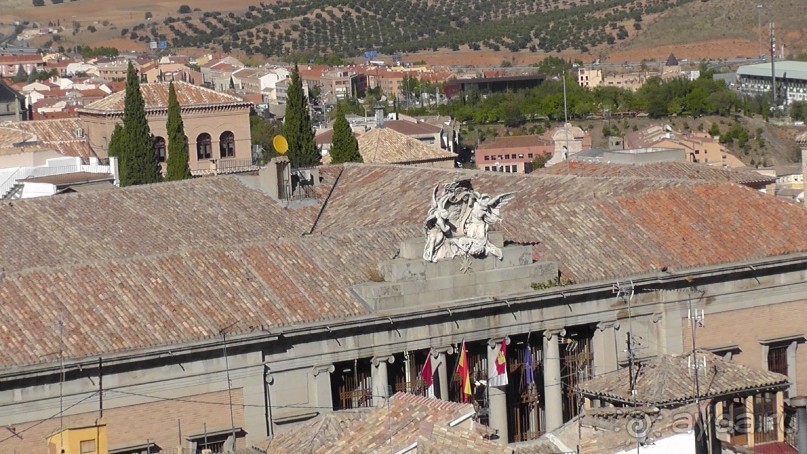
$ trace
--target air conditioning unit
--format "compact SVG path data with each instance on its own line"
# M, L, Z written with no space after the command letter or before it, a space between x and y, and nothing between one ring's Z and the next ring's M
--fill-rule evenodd
M74 132L75 132L75 137L78 138L84 138L84 133L83 128L79 128L76 128Z

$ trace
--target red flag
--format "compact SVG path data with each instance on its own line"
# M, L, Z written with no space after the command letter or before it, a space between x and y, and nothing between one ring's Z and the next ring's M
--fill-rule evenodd
M463 402L469 401L472 394L470 379L470 366L465 346L465 342L463 341L460 353L460 358L459 358L457 371L460 377L461 390L460 394Z
M427 389L433 385L433 374L431 362L431 351L429 351L423 367L420 374Z

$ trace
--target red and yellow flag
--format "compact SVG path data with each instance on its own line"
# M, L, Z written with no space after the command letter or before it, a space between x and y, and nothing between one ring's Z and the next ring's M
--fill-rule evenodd
M470 366L465 346L465 342L463 341L460 354L457 371L460 377L461 391L461 396L462 402L468 402L472 394L470 379Z

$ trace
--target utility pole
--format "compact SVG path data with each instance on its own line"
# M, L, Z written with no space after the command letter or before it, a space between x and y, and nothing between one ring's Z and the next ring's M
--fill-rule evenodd
M761 20L761 16L762 4L757 4L756 6L758 18L758 42L759 46L758 57L759 58L761 59L763 55L762 50L762 37Z

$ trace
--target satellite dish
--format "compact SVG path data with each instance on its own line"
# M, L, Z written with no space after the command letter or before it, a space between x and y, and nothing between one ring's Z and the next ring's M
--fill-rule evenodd
M288 143L285 137L281 135L275 135L272 141L273 146L276 152L281 155L285 154L288 150Z

